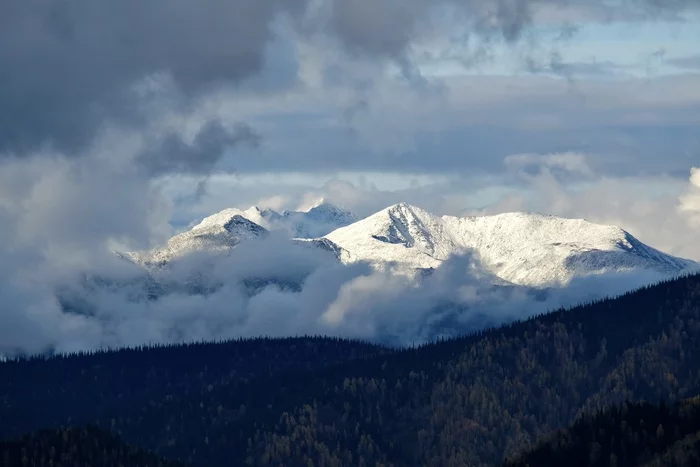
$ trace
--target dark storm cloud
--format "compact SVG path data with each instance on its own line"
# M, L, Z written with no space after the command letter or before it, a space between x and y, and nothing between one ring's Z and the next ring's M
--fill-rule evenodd
M271 26L280 13L291 13L300 18L307 12L308 0L208 0L197 2L186 0L25 0L0 2L0 153L26 153L48 143L65 153L80 152L105 122L138 125L142 118L143 95L133 92L133 85L149 76L163 74L169 77L184 100L201 95L221 83L239 82L256 74L264 65L267 47L274 35ZM554 0L321 0L321 10L327 12L319 21L309 23L312 32L322 30L335 37L349 50L362 55L395 60L407 71L405 52L419 37L444 35L453 32L444 27L445 21L457 29L456 37L478 36L490 40L517 41L533 19L534 12L550 6L595 8L607 5L605 1ZM622 3L616 8L638 15L661 11L675 13L700 6L698 0L640 0ZM277 56L277 61L293 71L295 64Z
M433 34L440 28L447 17L461 22L461 29L481 36L501 37L510 43L518 40L524 27L530 23L532 2L513 0L439 0L435 1L421 0L332 0L331 28L345 46L352 52L372 56L397 58L403 55L418 34Z
M121 0L117 2L106 0L28 0L0 2L0 152L26 152L48 142L66 152L77 151L92 139L96 130L109 118L130 124L139 115L137 98L129 89L140 80L156 73L168 73L183 96L194 97L222 82L238 81L253 74L262 68L266 44L271 38L270 24L279 12L298 10L305 3L301 0L208 0L201 2L182 0Z
M180 133L171 133L167 136L154 148L139 155L136 160L139 165L143 167L148 175L154 177L170 174L182 173L194 175L208 175L223 156L226 150L241 144L257 146L260 140L259 136L249 125L242 123L237 125L233 128L226 128L219 120L209 122L202 127L191 142L185 141Z
M451 31L444 29L446 23L457 26L458 35L462 40L472 35L490 40L502 40L508 43L518 42L526 28L532 24L537 12L549 8L571 11L571 20L623 21L650 19L656 20L662 17L675 17L688 11L700 11L700 0L640 0L612 3L606 0L329 0L332 6L331 29L350 50L372 56L401 56L419 34L448 35ZM561 24L562 36L571 35L573 25Z

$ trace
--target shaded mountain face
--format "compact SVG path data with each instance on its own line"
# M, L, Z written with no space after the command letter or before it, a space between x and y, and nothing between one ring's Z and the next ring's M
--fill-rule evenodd
M433 215L419 208L401 202L358 222L330 233L325 237L348 252L349 261L367 261L379 268L390 266L394 272L406 273L438 267L451 256L471 251L477 255L485 269L507 283L535 287L544 287L568 284L573 278L595 274L637 271L657 272L660 277L674 275L695 266L694 262L667 255L642 243L627 232L615 226L600 225L577 219L567 219L531 213L510 213L491 216L454 217Z

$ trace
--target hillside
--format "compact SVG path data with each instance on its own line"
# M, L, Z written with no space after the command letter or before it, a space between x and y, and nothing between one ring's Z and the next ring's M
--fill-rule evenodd
M181 464L160 458L147 452L129 446L112 434L94 427L88 427L83 429L72 428L40 431L8 442L0 442L0 465L7 467L19 466L26 467L131 467L177 467Z
M242 465L364 465L493 466L535 445L538 439L571 424L579 417L625 402L675 400L695 396L700 392L700 275L665 282L621 297L553 313L466 337L401 351L390 351L349 341L306 339L244 341L210 346L229 346L225 351L197 352L198 347L177 346L0 363L0 438L15 437L27 431L64 425L92 423L111 430L133 445L195 466ZM319 356L330 356L323 365L318 365ZM224 356L232 352L238 357L227 361Z
M516 459L505 463L503 467L559 467L563 465L571 467L694 467L700 465L700 406L695 398L672 407L666 405L638 404L624 404L578 420L572 426L549 437L532 450Z

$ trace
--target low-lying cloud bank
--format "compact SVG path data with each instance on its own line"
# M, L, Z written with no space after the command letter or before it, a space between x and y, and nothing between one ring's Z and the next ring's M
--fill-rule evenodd
M516 286L494 286L494 278L481 268L478 259L471 254L452 257L418 284L404 277L374 271L366 264L342 265L328 252L296 244L275 234L265 239L249 241L226 256L195 254L176 262L167 269L148 275L141 267L116 257L110 258L86 274L76 269L58 279L53 290L47 281L42 288L29 281L14 283L12 288L0 289L5 307L0 315L0 355L54 351L62 352L107 347L240 337L321 334L367 339L394 345L408 345L471 331L607 295L613 295L662 279L659 275L642 273L593 276L575 280L566 287L537 290ZM57 289L62 300L55 300Z

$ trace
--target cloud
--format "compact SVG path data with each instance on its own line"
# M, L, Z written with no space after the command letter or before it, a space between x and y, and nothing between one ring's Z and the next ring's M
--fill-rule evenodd
M559 169L569 173L581 176L588 177L592 176L593 172L589 166L586 155L582 154L568 152L570 153L559 153L542 155L540 154L519 154L508 156L504 159L504 163L507 169L511 170L526 171L534 167L538 170L546 169L551 170Z
M578 278L563 287L553 287L545 291L515 286L494 286L493 279L481 266L479 258L470 252L448 259L418 286L404 278L380 273L358 277L343 284L336 299L321 316L321 321L333 332L401 346L429 342L438 337L448 337L520 319L562 307L567 307L607 296L614 296L643 285L659 281L662 277L653 273L604 274Z
M665 14L669 18L679 18L686 13L700 9L694 0L683 0L671 2L660 2L656 0L643 0L613 4L601 0L591 1L535 0L525 1L503 0L440 0L436 1L414 0L384 0L380 1L362 0L330 0L330 13L321 9L329 18L330 26L340 39L351 51L372 56L395 57L403 56L418 40L457 30L461 41L469 40L470 36L479 37L489 42L500 40L510 43L517 42L524 34L526 29L540 19L549 19L549 25L556 16L550 13L557 10L570 13L560 24L570 33L572 21L638 21L656 19Z
M473 76L443 77L444 92L420 94L395 80L378 78L361 94L368 104L348 121L338 116L356 100L345 84L313 91L313 100L307 101L308 94L290 94L289 98L259 102L236 114L234 119L247 121L266 137L259 156L225 162L241 174L297 172L375 171L414 173L499 173L503 158L513 154L571 152L587 153L597 170L608 175L639 175L663 172L679 173L692 164L692 157L700 148L700 138L695 117L700 109L695 76L667 76L650 79L598 80L577 80L574 92L565 80L541 76Z
M696 70L700 69L700 55L694 55L688 56L680 57L669 59L665 62L679 68L687 69L692 70Z
M71 154L82 152L102 126L111 122L136 128L149 118L143 111L147 102L156 102L166 93L184 108L222 86L247 82L265 68L268 59L279 67L272 76L296 83L298 68L297 47L288 47L304 39L325 41L326 47L334 40L346 51L379 60L390 60L407 70L419 71L410 52L421 44L452 36L451 41L463 44L477 38L485 47L491 42L517 43L542 10L557 8L566 10L606 8L607 2L564 2L560 0L441 0L435 3L422 0L324 0L316 3L303 0L210 0L196 5L184 0L144 2L125 0L117 5L105 0L93 2L36 0L0 6L0 147L0 153L27 153L48 144L59 151ZM658 12L680 13L698 10L695 1L660 2L653 0L621 3L616 9L630 13L628 17L658 18ZM262 92L280 87L276 82L256 90ZM145 85L154 78L167 88Z
M493 285L492 277L481 268L479 259L469 252L449 259L421 283L414 283L404 277L374 271L366 264L341 265L326 252L292 244L286 239L273 235L266 239L252 241L227 256L203 254L186 257L171 269L155 272L157 279L170 292L153 299L143 292L148 283L141 269L117 258L86 274L64 272L61 278L62 307L48 295L16 297L18 287L4 296L9 311L0 315L0 354L9 355L27 352L68 351L161 342L178 342L239 337L326 334L366 339L397 345L426 342L438 336L453 335L610 294L615 294L659 278L642 274L593 277L577 280L568 287L552 289L543 294L521 287L498 287ZM189 288L194 286L209 292L193 295ZM266 278L256 286L255 279Z
M181 133L171 133L157 143L157 147L146 151L138 155L136 162L145 169L149 176L156 177L174 173L180 174L207 175L211 173L217 163L224 155L224 151L240 144L259 145L260 137L248 124L239 124L231 129L224 127L221 121L210 121L201 127L191 142L184 141Z
M700 168L691 168L690 185L685 194L680 197L678 209L683 216L687 216L688 221L691 226L699 231L700 231Z
M144 96L134 90L134 86L153 76L166 74L180 97L188 99L199 96L219 84L240 81L255 74L263 67L266 45L272 38L271 23L278 14L296 12L305 5L299 1L257 0L208 0L205 5L178 0L174 2L158 1L146 3L135 0L128 0L115 4L109 1L85 2L73 0L58 3L44 0L0 6L0 101L0 153L8 151L20 152L33 150L48 142L61 151L72 153L85 147L102 124L112 119L124 124L138 124Z
M530 73L535 74L547 74L564 77L573 85L575 79L595 78L604 77L623 77L629 74L629 67L620 65L609 60L599 61L594 57L586 61L577 61L573 62L565 60L560 52L556 50L551 50L545 58L538 57L534 54L525 57L524 60L525 69ZM649 69L647 65L647 73Z

